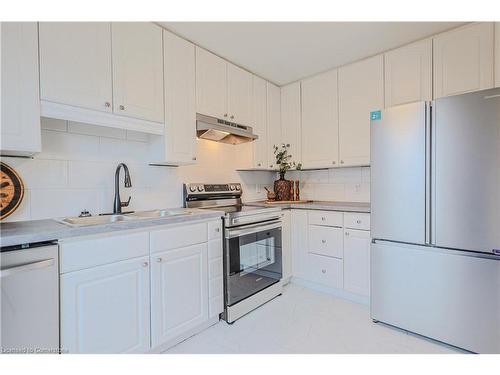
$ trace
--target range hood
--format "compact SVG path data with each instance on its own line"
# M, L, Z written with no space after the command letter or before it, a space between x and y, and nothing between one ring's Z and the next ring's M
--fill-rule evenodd
M197 113L196 119L197 135L200 138L219 142L228 143L233 145L252 141L259 138L257 135L253 134L253 129L249 126L242 125L213 117L200 114Z

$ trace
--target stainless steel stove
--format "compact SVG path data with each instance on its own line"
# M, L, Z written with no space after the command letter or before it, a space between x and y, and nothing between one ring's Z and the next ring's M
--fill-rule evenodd
M247 206L242 203L242 189L240 183L220 184L212 184L190 183L184 185L184 201L187 208L211 209L225 212L222 217L224 232L224 289L225 307L223 318L230 324L242 316L282 293L282 220L281 208L275 207L265 207Z

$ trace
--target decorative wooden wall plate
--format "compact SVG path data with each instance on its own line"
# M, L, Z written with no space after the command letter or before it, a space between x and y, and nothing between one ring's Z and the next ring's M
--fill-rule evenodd
M13 168L2 162L0 162L0 220L4 219L15 211L20 204L24 196L24 185L22 180Z

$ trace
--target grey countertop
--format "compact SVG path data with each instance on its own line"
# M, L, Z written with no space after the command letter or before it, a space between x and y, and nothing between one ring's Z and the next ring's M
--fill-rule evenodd
M275 207L280 207L284 209L304 209L323 210L336 211L351 212L370 213L370 203L352 202L321 201L311 201L304 203L267 203L264 201L259 201L257 202L246 202L245 204L254 206Z
M160 225L164 225L177 223L216 218L223 216L225 212L213 210L189 209L192 214L166 217L142 219L108 224L87 226L83 227L74 227L66 225L52 219L14 222L0 223L0 247L18 245L36 242L41 242L102 233L144 228Z

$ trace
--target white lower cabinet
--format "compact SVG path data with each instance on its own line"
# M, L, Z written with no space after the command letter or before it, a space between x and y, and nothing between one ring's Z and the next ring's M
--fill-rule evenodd
M370 292L370 232L365 230L361 230L345 229L344 234L344 289L349 292L365 296L369 296Z
M149 271L149 257L141 257L64 274L60 278L61 312L61 349L70 353L142 353L148 351L150 347L150 319L149 296L150 292Z
M208 319L208 297L207 260L207 244L205 243L174 250L170 250L152 255L151 282L151 319L152 347L165 343L186 331L194 328Z
M160 226L150 231L132 231L117 235L109 233L60 241L61 349L70 353L144 353L164 350L216 322L223 309L223 285L222 238L221 219L210 221Z
M293 209L291 213L291 224L290 245L293 254L292 271L295 278L340 292L344 296L352 294L364 300L369 296L370 286L369 282L370 278L370 215L366 213L348 213L328 211Z
M292 258L291 235L291 210L283 210L282 227L282 247L281 245L282 253L282 279L284 284L289 283L292 273Z

